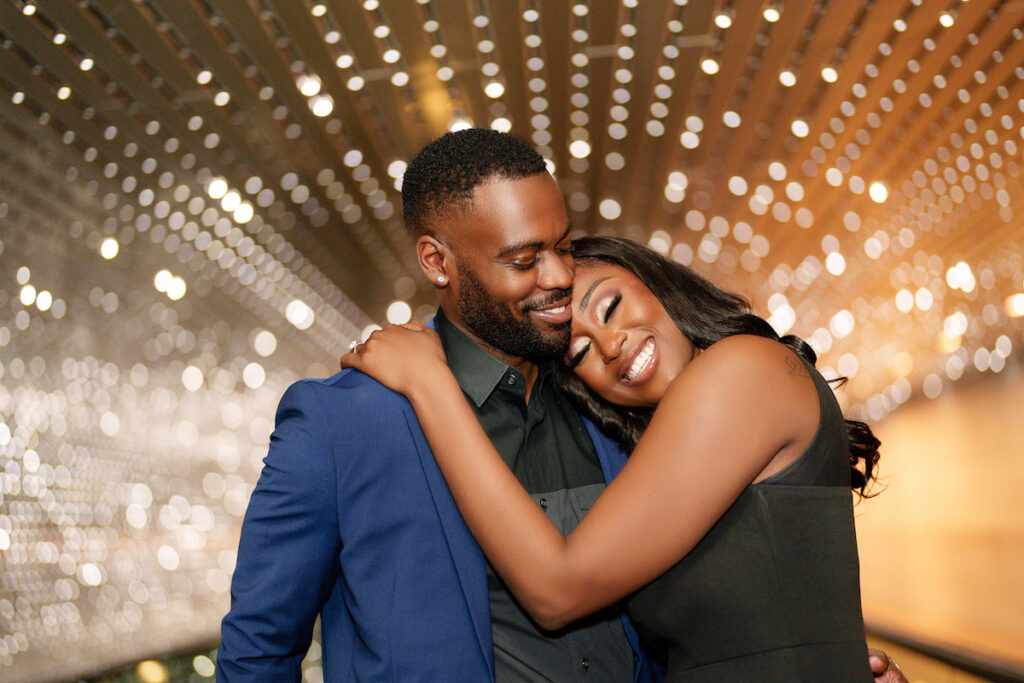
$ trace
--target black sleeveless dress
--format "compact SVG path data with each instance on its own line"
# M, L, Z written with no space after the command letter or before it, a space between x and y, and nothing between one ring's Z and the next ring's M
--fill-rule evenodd
M819 428L810 446L797 460L771 477L748 487L701 541L685 558L628 600L628 613L650 652L667 663L666 681L697 681L820 682L871 681L860 600L858 558L852 510L848 441L843 415L827 383L815 369L808 365L818 391L820 410Z

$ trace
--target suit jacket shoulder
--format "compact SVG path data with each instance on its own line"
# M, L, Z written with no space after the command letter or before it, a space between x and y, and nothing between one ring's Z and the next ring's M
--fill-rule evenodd
M492 660L483 559L457 511L406 399L359 372L344 371L330 378L300 380L289 387L280 401L268 454L244 521L232 591L232 608L223 625L218 674L222 680L297 680L299 662L308 645L316 613L323 611L325 680L347 680L352 671L361 680L488 680Z

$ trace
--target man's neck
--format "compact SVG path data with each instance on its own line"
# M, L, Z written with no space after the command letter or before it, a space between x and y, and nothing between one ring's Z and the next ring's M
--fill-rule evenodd
M536 362L520 357L509 354L495 347L483 340L463 325L461 321L453 320L451 316L446 315L447 322L461 332L483 350L497 359L522 373L526 382L526 391L525 395L527 402L538 374L538 367Z

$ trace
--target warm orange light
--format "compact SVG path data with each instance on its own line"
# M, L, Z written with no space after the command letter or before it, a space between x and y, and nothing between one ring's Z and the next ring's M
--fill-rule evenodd
M914 360L912 355L906 351L901 351L894 356L891 366L892 372L898 377L905 377L909 376L913 369L914 365Z
M941 331L937 336L937 347L944 353L952 353L962 345L962 339L961 335L951 336Z
M1013 317L1020 317L1024 316L1024 293L1019 293L1009 296L1005 301L1005 308L1008 316Z
M145 683L167 683L169 680L169 674L166 668L159 662L152 660L145 660L138 664L136 671L138 678Z

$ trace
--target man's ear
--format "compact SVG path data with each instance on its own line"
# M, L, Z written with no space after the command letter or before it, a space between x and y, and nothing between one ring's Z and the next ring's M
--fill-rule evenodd
M446 287L450 281L450 273L454 268L454 259L450 250L444 242L431 235L421 235L416 242L416 249L418 262L422 271L433 286L441 288Z

